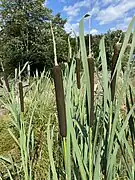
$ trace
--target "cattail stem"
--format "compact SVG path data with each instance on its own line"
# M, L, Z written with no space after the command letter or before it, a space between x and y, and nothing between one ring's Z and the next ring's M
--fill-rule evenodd
M50 22L52 36L53 40L54 52L54 61L55 65L53 69L54 77L55 92L56 96L56 100L58 115L59 124L60 134L62 137L66 137L67 136L67 132L66 117L65 103L64 98L64 90L63 85L62 74L60 66L59 66L57 61L56 44L54 34L52 26L52 22Z
M91 95L91 100L90 98L91 101L90 106L91 104L90 111L90 126L92 127L94 120L94 59L90 54L88 57L88 63L89 71L90 81Z
M19 82L19 90L20 100L21 112L24 112L24 102L23 91L23 87L22 82Z
M58 115L59 124L60 134L62 137L66 137L67 135L67 131L66 116L65 104L64 97L64 91L63 84L62 75L61 68L57 65L58 66L54 66L53 70L54 76L54 82L55 88L56 100Z
M51 21L50 24L52 36L54 49L54 60L55 66L58 66L57 57L56 48L56 44L53 30L52 23Z
M115 68L118 58L119 52L117 44L114 46L114 53L112 58L112 62L111 77L111 99L113 103L115 95L116 80L117 70L116 72L114 76L113 76Z
M64 136L63 141L63 146L64 154L64 158L65 168L66 166L66 152L67 154L66 147L66 138Z

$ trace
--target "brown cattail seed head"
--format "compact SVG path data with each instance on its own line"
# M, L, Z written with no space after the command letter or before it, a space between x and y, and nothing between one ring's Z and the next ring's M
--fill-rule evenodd
M91 103L90 112L90 126L92 126L94 121L94 58L91 56L89 56L88 59L88 63L89 71L90 81L91 95L91 100L90 105Z
M19 82L19 90L20 100L21 112L24 112L24 102L23 91L23 87L22 82Z
M61 68L57 65L56 67L55 65L53 69L54 77L55 92L56 96L56 102L58 114L59 126L60 130L60 134L62 137L66 137L67 135L67 131L66 116L65 104L64 97L64 91L63 84L62 75Z

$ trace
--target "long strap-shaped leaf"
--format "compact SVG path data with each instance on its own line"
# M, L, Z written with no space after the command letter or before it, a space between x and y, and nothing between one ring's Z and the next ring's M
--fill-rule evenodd
M79 34L80 39L80 43L81 55L82 62L84 71L85 78L85 82L87 86L86 88L87 88L88 104L89 114L90 116L90 101L91 97L90 82L89 71L87 58L86 47L84 36L84 21L85 15L81 20L79 26L79 30L80 36Z
M114 142L114 137L116 132L116 128L119 117L119 111L120 111L123 100L123 96L126 91L126 86L128 82L130 73L129 65L129 61L127 67L128 67L125 72L124 75L124 80L122 86L121 91L119 95L118 102L116 109L115 116L113 121L112 130L110 135L110 139L108 149L107 165L108 177L109 179L109 174L113 174L108 172L110 171L109 169L113 167L114 166L110 166L110 164L111 164L113 160L111 155L114 143L113 140ZM135 21L135 17L134 17L130 24L126 34L125 37L126 38L127 36L127 39L125 39L122 47L118 61L116 67L118 67L114 69L119 70L120 70L121 65L118 66L118 62L119 64L121 59L120 59L122 55L121 53L124 53L125 49L127 46L127 44L129 39L130 33L131 35L133 25ZM117 76L119 74L118 72ZM131 50L132 52L132 47ZM118 79L118 76L117 77Z
M52 146L52 138L50 136L50 118L49 120L47 130L47 138L48 148L49 156L51 167L52 172L53 176L53 180L58 180L57 174L54 162L53 154L52 149L53 149Z
M104 37L103 37L100 42L100 46L99 47L100 51L100 55L102 63L102 68L103 80L103 84L104 98L104 114L107 108L107 100L109 95L108 92L109 88L108 90L108 75L107 64L106 55L105 46Z
M71 130L71 123L72 123L70 118L71 114L70 108L71 106L71 94L72 78L73 74L75 70L75 65L73 63L73 61L72 61L70 69L70 71L68 79L67 88L68 90L66 96L66 110L67 126L67 144L66 159L66 174L68 178L68 180L71 180L71 157L70 159L71 153L71 134L70 136Z
M84 18L89 16L87 13L81 20L79 26L79 30L80 44L81 56L84 72L86 87L87 93L88 105L88 109L89 119L91 122L90 118L90 114L91 102L91 87L90 80L88 63L86 50L86 46L84 36ZM93 176L92 169L92 161L93 163L92 156L92 142L91 144L92 136L92 130L90 126L89 131L89 179L91 180Z

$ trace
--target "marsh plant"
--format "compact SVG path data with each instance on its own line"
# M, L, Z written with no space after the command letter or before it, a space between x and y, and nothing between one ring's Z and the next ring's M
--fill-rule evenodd
M52 24L50 25L54 48L54 57L53 80L49 75L44 72L38 77L38 72L32 79L29 74L27 79L24 80L28 82L28 87L24 89L24 81L21 76L21 72L16 70L15 77L12 82L8 82L8 78L4 77L6 83L2 90L1 102L8 111L8 115L12 126L8 130L18 148L17 151L19 158L15 159L11 154L9 157L1 156L0 157L7 175L0 175L0 179L20 179L31 180L36 179L65 180L90 180L135 179L135 151L134 147L135 133L135 87L133 82L134 66L133 55L135 48L135 16L132 20L125 34L125 39L118 50L119 42L117 42L114 48L114 53L112 59L112 65L111 72L108 72L108 68L105 45L105 37L102 38L99 45L99 56L97 61L101 62L101 72L97 69L91 50L87 57L84 35L84 20L87 15L81 19L79 26L79 43L76 37L76 49L73 55L69 37L69 61L65 65L64 71L62 71L57 61L57 55L55 39ZM122 60L131 36L133 34L130 46L129 57L125 70L122 69Z
M102 71L102 75L98 76L99 73L97 69L94 65L94 61L91 52L87 58L84 36L84 20L87 15L81 19L79 26L80 33L79 38L79 47L73 56L71 66L66 66L65 72L63 76L63 82L65 90L66 117L67 125L67 135L61 146L63 149L63 153L64 162L62 170L65 174L60 175L56 168L55 158L53 156L53 139L51 136L52 131L51 120L49 121L47 133L50 164L50 170L49 179L57 180L58 179L76 180L80 179L85 180L96 180L105 179L109 180L116 179L135 179L135 162L134 145L135 131L134 127L135 115L135 88L133 85L131 76L133 69L134 63L132 60L135 47L135 30L134 26L135 22L135 16L132 20L125 34L125 38L120 50L118 50L119 42L117 42L114 48L114 54L112 60L112 65L111 76L109 73L107 67L108 67L106 58L105 37L102 38L99 45L99 56L98 60L101 60ZM131 33L133 33L132 42L130 45L129 59L126 66L124 72L121 65L122 63L122 58L125 52ZM80 74L76 76L76 69L78 72L78 58L77 58L80 48L80 58L83 68ZM98 86L100 86L100 91L94 92L94 70L98 78ZM78 78L80 78L80 82L78 86Z

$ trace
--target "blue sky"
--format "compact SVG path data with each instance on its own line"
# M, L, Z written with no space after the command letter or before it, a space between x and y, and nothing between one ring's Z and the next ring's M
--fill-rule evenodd
M60 12L62 17L67 19L67 23L65 25L65 31L70 32L72 28L78 33L78 27L80 18L84 15L84 14L89 12L91 15L91 29L90 27L91 34L98 34L103 33L109 30L110 29L112 30L121 29L125 31L132 18L135 14L135 0L46 0L46 6L51 9L52 9L54 14ZM85 23L85 33L89 33L88 24L88 20L86 20Z

